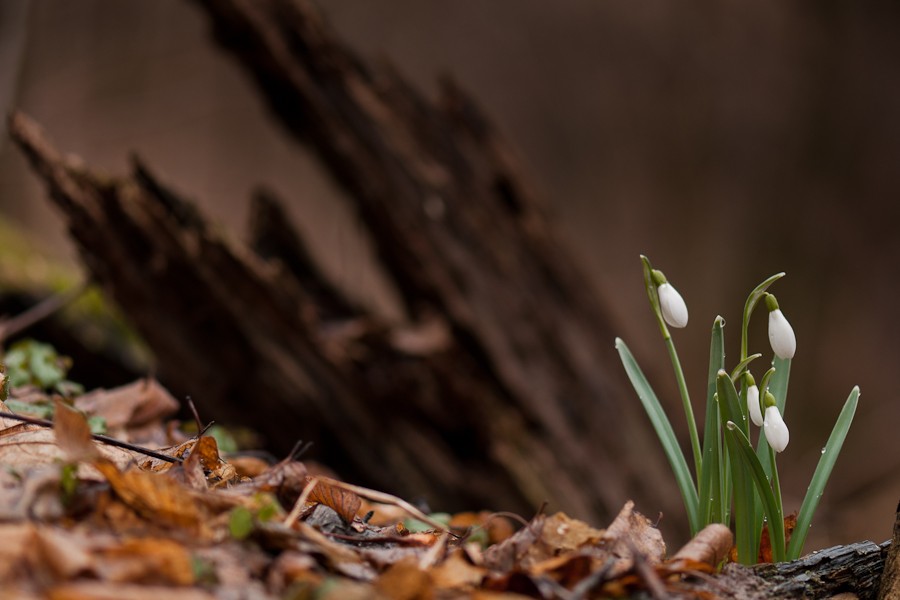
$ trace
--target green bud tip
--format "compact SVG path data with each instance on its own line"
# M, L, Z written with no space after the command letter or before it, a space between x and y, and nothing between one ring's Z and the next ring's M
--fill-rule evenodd
M769 293L765 293L765 301L768 311L771 312L779 309L779 305L775 296Z
M774 406L776 406L776 401L774 395L770 391L766 390L764 398L764 406L767 408Z
M756 385L755 379L752 375L749 371L749 370L744 372L743 376L747 386L749 387L755 385Z
M657 288L668 281L662 271L655 269L651 270L651 277Z

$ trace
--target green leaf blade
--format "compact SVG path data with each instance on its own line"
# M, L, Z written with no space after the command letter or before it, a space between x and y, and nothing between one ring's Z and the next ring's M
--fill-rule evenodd
M796 526L787 550L787 560L793 560L799 557L806 539L813 515L817 507L853 420L858 404L860 392L858 386L853 388L840 414L830 435L813 476L799 512Z
M700 523L702 527L714 522L724 523L725 515L722 507L720 454L721 438L718 409L716 398L716 380L719 370L724 369L724 319L720 315L714 321L711 338L704 434L702 468L699 489L699 501Z
M785 560L785 539L783 513L775 498L766 475L761 464L746 435L733 422L727 426L727 437L733 441L733 446L744 467L751 477L757 492L763 503L763 507L767 518L773 557L776 562L781 562Z
M658 437L675 476L685 506L692 535L699 531L699 511L697 491L689 468L670 423L656 395L626 344L621 339L616 338L616 347L628 376L645 410Z

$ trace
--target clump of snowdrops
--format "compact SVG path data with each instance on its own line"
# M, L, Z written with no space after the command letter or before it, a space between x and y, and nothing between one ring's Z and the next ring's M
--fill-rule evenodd
M671 360L687 422L693 465L689 465L657 397L624 341L616 338L616 346L628 376L656 431L675 476L683 500L692 535L711 523L733 524L738 561L747 564L756 563L763 527L767 527L773 558L776 562L795 559L800 556L815 511L849 429L858 404L859 387L853 388L825 445L798 514L795 527L788 542L785 538L784 510L776 462L777 454L785 451L789 442L789 429L784 419L791 363L797 347L795 334L774 296L766 290L785 273L772 275L751 291L745 303L741 325L741 351L736 365L729 372L725 368L724 339L725 320L719 316L713 321L702 446L679 358L669 328L684 328L688 322L688 309L683 299L661 271L653 269L648 257L641 256L647 294ZM748 354L748 326L753 312L762 303L768 311L768 333L772 355L771 365L757 383L749 368L764 354ZM755 449L750 441L758 428L758 439Z

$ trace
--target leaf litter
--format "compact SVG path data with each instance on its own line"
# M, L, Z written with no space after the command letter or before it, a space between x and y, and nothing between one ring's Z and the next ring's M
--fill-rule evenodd
M560 513L524 517L488 511L429 516L402 499L325 476L291 456L273 465L251 457L224 458L212 436L186 437L169 420L179 405L156 380L147 379L113 390L96 390L68 402L39 390L9 390L24 403L45 406L53 416L52 428L0 417L0 586L4 598L159 600L161 594L170 599L294 598L477 599L630 597L635 594L691 597L685 582L713 571L731 547L730 531L702 532L695 543L668 560L660 531L628 501L614 521L603 530ZM104 419L110 434L131 447L114 447L93 433L88 418ZM0 411L9 415L11 407L0 401Z

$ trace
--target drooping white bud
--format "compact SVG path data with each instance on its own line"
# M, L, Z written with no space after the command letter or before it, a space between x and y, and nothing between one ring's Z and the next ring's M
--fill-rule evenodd
M662 314L665 321L671 326L677 328L682 328L686 326L688 322L688 310L685 302L682 297L672 285L666 282L658 286L657 290Z
M758 387L754 384L747 387L747 404L748 412L753 423L759 427L763 427L764 421L760 406L760 396Z
M793 330L790 324L785 317L779 307L777 301L773 295L767 293L766 298L766 303L769 310L769 314L768 333L771 346L775 355L782 359L792 359L796 351L796 338Z
M778 406L768 406L765 411L764 428L765 437L770 447L778 453L783 452L789 441L789 431L777 407Z

